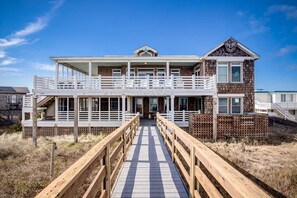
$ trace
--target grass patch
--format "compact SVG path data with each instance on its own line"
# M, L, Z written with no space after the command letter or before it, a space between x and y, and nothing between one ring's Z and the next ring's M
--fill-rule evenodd
M57 148L55 152L55 157L54 178L55 178L67 169L72 164L76 161L91 148L97 143L104 138L104 136L86 135L79 136L79 143L73 145L73 136L42 137L38 138L38 148L35 148L32 143L32 139L22 139L21 133L4 133L0 138L0 193L1 197L33 197L49 184L51 182L50 175L50 156L52 141L56 142Z

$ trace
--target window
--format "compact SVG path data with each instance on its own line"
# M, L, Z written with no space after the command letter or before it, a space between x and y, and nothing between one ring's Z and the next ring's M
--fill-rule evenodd
M58 101L58 111L67 111L67 98L59 98Z
M231 113L234 114L240 114L241 112L241 98L231 98Z
M228 63L226 62L218 62L217 69L218 83L227 83L228 81Z
M165 69L157 69L157 76L162 77L166 76L165 75Z
M99 98L92 98L92 111L99 111L99 106L100 102Z
M180 70L178 69L171 69L171 75L176 76L180 76Z
M293 115L297 114L296 113L296 110L289 110L289 113Z
M295 95L291 94L288 94L288 98L287 102L293 102L293 96Z
M121 69L112 69L112 76L119 77L121 76Z
M219 103L218 108L219 106L219 112L217 113L222 114L228 114L228 98L219 98L218 101L219 99Z
M158 98L149 98L149 112L157 112L158 110Z
M11 103L15 104L16 102L17 104L17 96L16 95L12 95L11 98Z
M241 82L241 64L239 63L231 63L231 82Z
M183 111L183 110L187 111L188 109L188 98L182 97L180 98L179 99L179 111Z
M118 107L119 107L118 104L119 106L118 99L119 98L110 98L110 111L118 111L119 110Z
M167 111L167 97L165 97L164 100L164 111ZM168 98L169 107L169 111L171 111L171 100L172 99Z
M79 98L79 111L88 111L88 98Z
M285 97L286 99L285 95L286 94L281 94L281 102L285 102Z
M135 70L136 69L132 68L130 70L130 76L134 77L135 75ZM126 69L126 74L128 77L128 69Z

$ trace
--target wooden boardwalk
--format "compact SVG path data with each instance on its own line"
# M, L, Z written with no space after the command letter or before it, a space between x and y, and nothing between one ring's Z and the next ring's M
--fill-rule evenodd
M112 193L112 197L159 197L188 197L188 193L179 174L179 173L172 161L160 135L156 126L141 126L138 131L135 137L132 145L127 155L127 159L123 165L122 169L119 175Z

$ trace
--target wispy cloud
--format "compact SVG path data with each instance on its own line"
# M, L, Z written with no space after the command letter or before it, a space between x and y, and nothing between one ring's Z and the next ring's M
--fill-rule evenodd
M280 56L284 56L285 55L293 52L297 50L297 45L288 45L284 47L283 47L278 51L278 55Z
M8 57L7 54L7 49L14 46L18 46L30 43L27 37L28 36L34 33L36 33L42 30L47 26L49 22L56 12L56 11L64 2L64 0L57 0L52 2L52 6L50 10L43 15L39 17L34 21L25 26L23 29L18 30L4 38L0 38L0 58L5 60L0 61L0 66L14 64L21 61L20 60L12 57ZM34 38L33 42L37 40L35 39Z
M0 66L5 66L13 64L20 62L21 61L17 59L12 57L8 57L6 58L1 61L0 62Z
M288 18L286 19L297 19L297 8L296 6L286 5L272 5L274 6L270 6L267 11L266 14L269 15L277 13L281 13L286 14L284 15Z
M49 12L42 16L37 18L36 21L30 23L24 28L20 30L15 32L12 36L15 37L24 37L29 35L40 31L45 28L48 24L48 23L53 16L56 10L63 4L64 0L58 0L56 1L55 1L53 6Z
M33 67L36 69L47 71L55 71L55 65L53 64L49 64L37 63L33 63L32 66Z
M0 49L0 59L5 57L6 55L5 51L4 51Z
M237 14L236 12L237 16L241 17L245 15L247 13L241 10L239 10L238 12L237 10Z
M263 20L259 19L255 18L257 17L252 16L250 17L249 18L248 22L250 29L250 31L254 34L262 33L268 31L269 28L264 24Z
M0 39L0 47L8 47L20 45L27 43L26 39L22 38L11 38L7 39Z
M4 67L0 67L0 72L19 72L20 70L16 68Z

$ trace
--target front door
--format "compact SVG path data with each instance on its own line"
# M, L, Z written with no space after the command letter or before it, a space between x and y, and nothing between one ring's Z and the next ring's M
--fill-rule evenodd
M135 98L135 108L136 112L139 112L140 113L140 117L143 117L143 98Z

